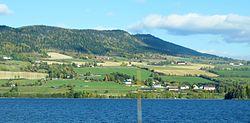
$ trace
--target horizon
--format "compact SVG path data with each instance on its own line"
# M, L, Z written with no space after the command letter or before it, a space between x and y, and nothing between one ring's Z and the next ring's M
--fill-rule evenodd
M70 29L85 29L108 30L123 30L128 32L131 34L150 34L166 41L180 45L203 53L213 54L218 56L227 57L245 60L250 60L250 55L248 54L250 51L250 29L249 31L250 26L249 19L250 21L249 7L250 1L244 0L238 1L236 2L223 0L221 1L204 1L202 2L194 0L190 1L160 1L154 2L151 0L132 0L120 2L112 0L105 1L101 0L91 1L76 1L72 2L66 1L39 1L28 1L0 0L0 25L4 25L16 28L25 26L36 25L40 25L53 26ZM130 8L138 8L134 10L130 10ZM210 7L210 10L205 9ZM227 6L224 5L226 1Z

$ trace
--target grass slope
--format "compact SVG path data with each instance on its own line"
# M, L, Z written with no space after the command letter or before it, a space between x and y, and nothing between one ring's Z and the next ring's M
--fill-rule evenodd
M103 78L106 75L104 74L114 73L112 72L117 72L130 75L131 77L133 76L137 76L138 72L140 74L141 80L143 80L147 79L150 75L152 73L146 70L141 69L133 67L87 67L85 68L76 68L75 71L80 74L84 74L88 72L92 73L90 74L99 75Z
M183 83L187 83L192 85L193 84L203 83L201 84L209 83L214 83L214 82L209 80L198 77L191 77L177 76L161 76L163 80L169 81L172 82L180 82L181 84Z

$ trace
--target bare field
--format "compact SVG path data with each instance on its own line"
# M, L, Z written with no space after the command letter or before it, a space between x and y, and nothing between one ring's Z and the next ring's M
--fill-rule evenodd
M65 64L63 62L51 61L43 61L41 62L45 62L50 65L53 64Z
M54 52L48 52L47 54L52 58L47 58L51 60L64 59L72 59L72 57L67 55L62 54Z
M0 71L0 79L15 79L19 78L30 79L39 79L44 78L48 75L44 73L28 72L16 72L4 71Z
M152 67L151 69L155 70L156 72L163 73L167 75L175 75L179 76L190 75L204 75L212 77L217 77L218 75L208 72L201 70L200 69L200 68L205 67L212 67L210 68L215 67L211 65L199 64L193 64L191 65L179 65L159 67Z

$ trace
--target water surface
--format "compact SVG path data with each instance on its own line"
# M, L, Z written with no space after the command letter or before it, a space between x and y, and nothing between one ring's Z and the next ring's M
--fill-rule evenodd
M59 122L57 123L66 122L122 122L126 123L133 122L137 122L137 100L131 99L0 99L0 122ZM164 122L215 122L250 122L250 101L228 100L170 100L158 99L156 100L142 100L142 114L143 122L155 123Z

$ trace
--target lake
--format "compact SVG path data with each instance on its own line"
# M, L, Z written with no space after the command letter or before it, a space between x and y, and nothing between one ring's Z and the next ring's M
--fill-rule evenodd
M120 122L124 123L137 122L137 100L133 99L13 99L8 98L4 99L0 99L0 122L32 122L30 123L39 122L101 122L106 123ZM250 101L230 100L177 100L155 99L146 99L142 101L142 116L143 122L147 123L174 122L221 122L250 122Z

